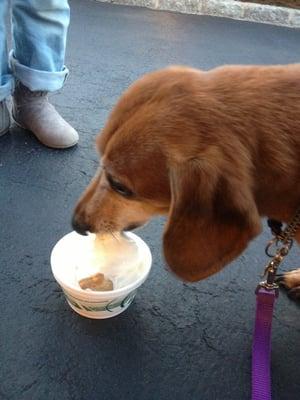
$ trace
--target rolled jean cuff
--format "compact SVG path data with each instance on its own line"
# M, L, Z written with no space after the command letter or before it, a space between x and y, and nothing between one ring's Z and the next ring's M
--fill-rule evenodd
M2 84L0 87L0 101L1 101L5 99L10 96L10 95L13 91L14 87L14 81L12 76L10 75L6 75L2 76Z
M12 71L15 78L32 91L56 91L61 89L70 71L64 66L62 71L56 72L43 71L39 70L33 69L24 65L20 64L16 58L15 58L12 50L9 56L10 63L10 67Z

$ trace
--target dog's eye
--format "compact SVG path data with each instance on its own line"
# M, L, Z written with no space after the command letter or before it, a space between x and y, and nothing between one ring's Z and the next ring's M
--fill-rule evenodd
M133 196L133 192L124 185L121 183L115 180L111 175L107 174L107 179L112 189L119 194L125 197L131 197Z

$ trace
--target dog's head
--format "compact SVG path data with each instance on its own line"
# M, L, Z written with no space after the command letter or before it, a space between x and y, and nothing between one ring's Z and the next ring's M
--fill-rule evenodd
M144 224L155 215L164 215L168 216L163 239L165 257L168 265L181 278L190 281L202 279L216 272L242 252L250 240L260 232L260 222L252 192L250 162L240 142L226 139L226 133L213 121L214 101L205 95L206 73L181 67L174 67L146 75L130 87L121 98L114 109L105 127L97 139L97 146L101 156L100 169L78 203L73 216L73 226L79 232L108 232L129 230ZM199 93L199 83L203 89Z

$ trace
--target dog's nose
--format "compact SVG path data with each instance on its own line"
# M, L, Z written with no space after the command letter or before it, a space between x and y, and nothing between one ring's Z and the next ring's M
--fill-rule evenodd
M72 218L71 224L73 228L78 234L83 235L87 235L88 232L92 230L91 229L89 225L83 222L80 222L74 214Z

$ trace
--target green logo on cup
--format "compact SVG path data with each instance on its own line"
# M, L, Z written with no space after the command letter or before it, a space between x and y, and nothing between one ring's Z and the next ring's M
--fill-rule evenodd
M102 311L114 312L116 308L127 308L132 302L135 296L136 292L136 290L127 295L125 298L113 300L109 303L105 302L101 304L98 303L94 305L90 305L79 303L78 300L69 295L68 293L64 292L68 300L72 305L78 309L93 312L93 311L97 312Z

